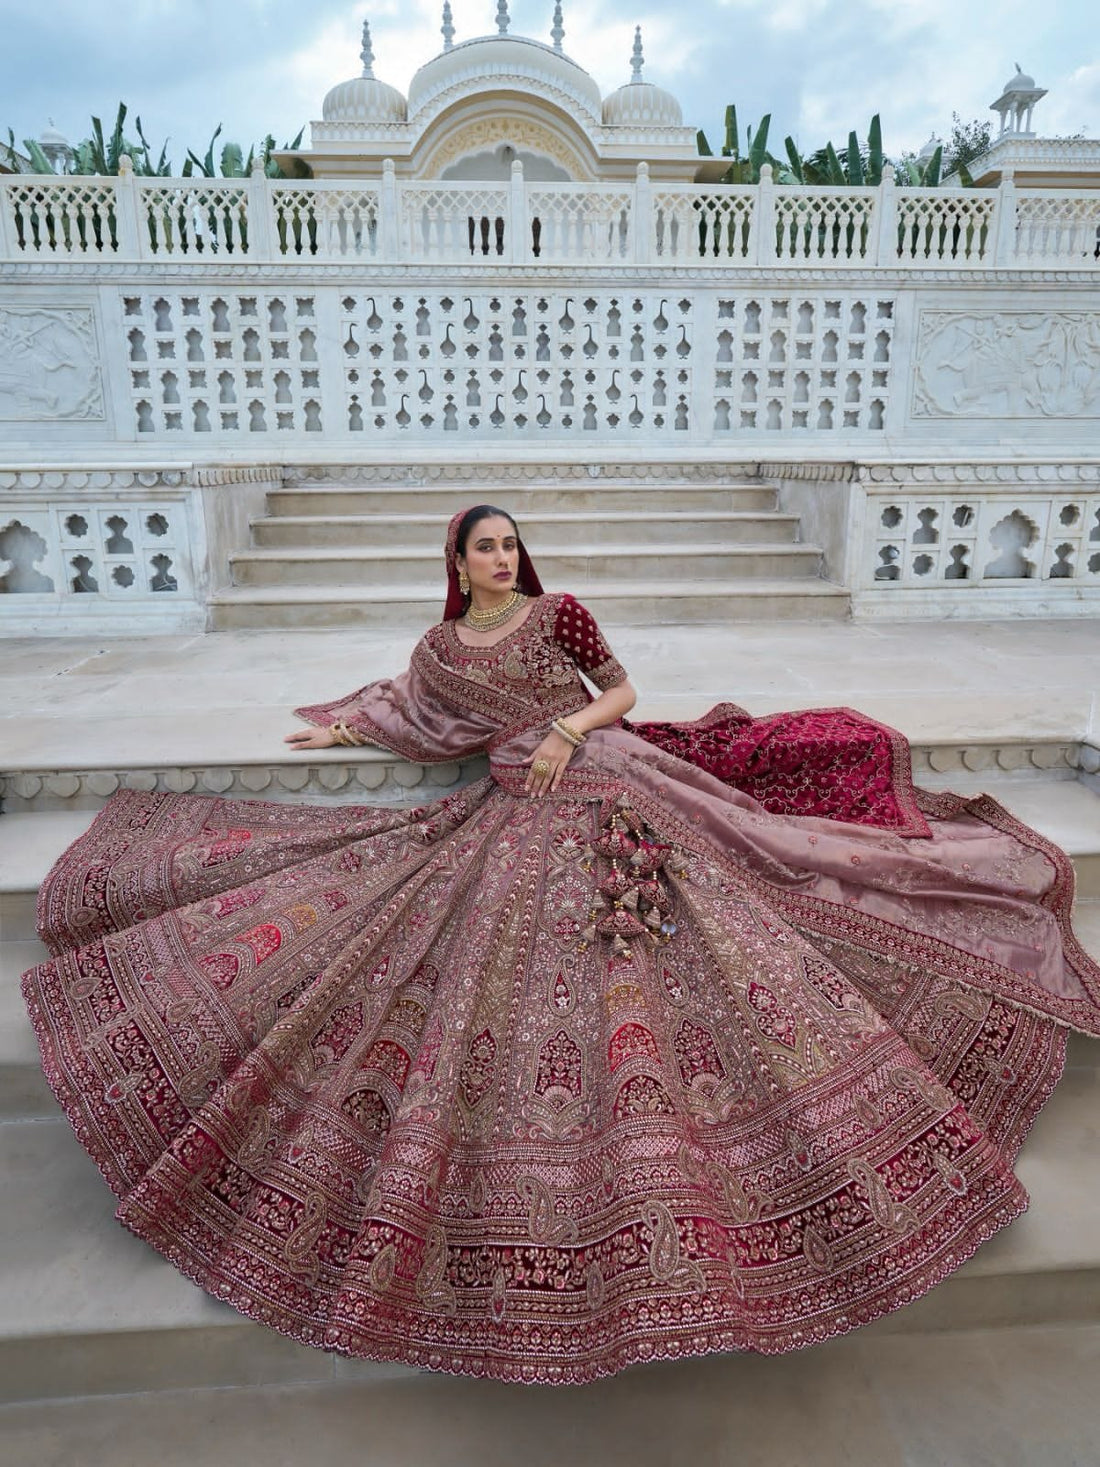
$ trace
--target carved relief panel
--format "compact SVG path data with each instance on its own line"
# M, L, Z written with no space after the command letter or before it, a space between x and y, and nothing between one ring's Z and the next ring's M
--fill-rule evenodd
M0 421L93 421L105 418L101 368L93 312L89 307L0 306Z
M1077 419L1100 416L1100 313L1084 311L959 311L923 310L920 315L914 371L913 418Z

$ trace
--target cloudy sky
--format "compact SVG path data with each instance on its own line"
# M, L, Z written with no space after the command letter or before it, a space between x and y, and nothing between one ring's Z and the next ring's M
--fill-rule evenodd
M725 103L736 101L742 125L772 111L772 150L781 153L784 134L792 132L805 152L831 138L840 145L855 126L863 137L871 113L881 111L886 152L917 151L932 131L949 133L952 113L983 118L1017 61L1051 92L1036 114L1041 133L1100 135L1100 40L1095 0L778 0L565 0L565 51L592 73L605 92L627 80L634 23L641 22L647 59L645 76L678 94L688 123L705 128L717 149ZM113 120L118 100L125 100L157 148L166 137L177 172L189 146L202 153L216 123L246 146L270 130L280 144L318 114L328 87L359 73L359 32L364 16L373 23L376 76L404 89L416 68L441 48L438 0L128 0L121 10L80 0L0 0L0 138L38 136L50 117L73 142L88 134L91 113ZM452 0L458 40L495 31L495 0ZM553 0L513 0L512 32L548 40Z

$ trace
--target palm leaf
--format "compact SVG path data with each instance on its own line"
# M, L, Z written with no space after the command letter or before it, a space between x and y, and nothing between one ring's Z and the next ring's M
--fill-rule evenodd
M24 139L24 146L31 164L31 171L35 173L51 174L55 172L52 162L42 150L38 142L32 139ZM14 142L13 136L8 132Z
M221 159L221 173L224 178L239 178L244 176L243 154L240 145L235 142L231 141L226 143L222 150Z
M874 186L881 184L884 161L882 143L882 136L880 115L876 113L871 119L868 136L867 182Z
M856 131L852 130L849 134L847 157L847 182L856 186L862 186L864 182L863 165Z
M805 180L803 170L803 161L797 150L793 137L787 136L785 140L785 146L790 165L791 172L798 183L803 184Z
M723 156L732 156L736 161L740 161L737 114L735 104L728 104L725 110L725 143L722 150Z

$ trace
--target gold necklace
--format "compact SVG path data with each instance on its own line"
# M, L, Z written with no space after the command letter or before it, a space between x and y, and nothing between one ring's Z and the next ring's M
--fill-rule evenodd
M514 588L504 603L495 609L481 610L472 603L465 613L463 620L474 631L485 632L497 629L511 619L525 602L526 598L521 592Z

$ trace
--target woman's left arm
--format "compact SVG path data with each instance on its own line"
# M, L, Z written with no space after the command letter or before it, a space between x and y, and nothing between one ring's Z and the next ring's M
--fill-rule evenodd
M554 640L585 676L601 690L594 700L563 720L566 728L583 737L593 730L615 723L635 706L636 694L623 669L603 637L591 613L571 596L563 595L559 599L554 628ZM556 791L576 745L552 727L532 757L525 787L528 793L538 796Z

